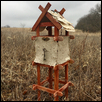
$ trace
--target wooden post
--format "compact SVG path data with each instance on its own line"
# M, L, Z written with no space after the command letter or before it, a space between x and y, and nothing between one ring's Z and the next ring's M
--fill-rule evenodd
M52 69L53 68L49 67L49 88L52 89ZM52 36L52 27L50 25L48 28L48 35L51 36ZM49 93L50 97L52 94Z
M68 36L69 36L69 32L67 31L65 31L65 35Z
M52 89L52 68L50 66L49 71L49 88ZM48 94L51 96L53 94Z
M57 41L58 41L59 34L59 30L56 26L54 29L54 40Z
M43 9L43 11L36 22L32 28L32 31L34 31L41 21L43 17L44 17L51 5L50 3L47 3L46 7Z
M65 83L69 82L68 81L68 65L69 64L65 65ZM65 90L65 96L67 100L68 97L68 86Z
M58 37L59 35L59 31L57 27L54 28L54 32L55 34L54 33L55 37Z
M36 30L36 35L39 36L39 25Z
M37 79L38 83L37 81L38 85L40 85L40 65L37 65ZM41 94L39 89L38 92L38 101L40 101L40 94Z
M55 71L54 69L54 89L57 90L58 90L59 86L58 88L59 80L59 71L58 66L55 67L57 67ZM58 101L58 94L55 98L54 96L54 101Z

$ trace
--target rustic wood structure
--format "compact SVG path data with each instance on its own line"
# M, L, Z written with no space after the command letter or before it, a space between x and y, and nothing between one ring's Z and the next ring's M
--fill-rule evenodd
M40 101L40 90L45 91L49 93L51 95L53 94L55 102L56 101L58 101L58 97L61 96L63 96L62 90L63 92L65 89L65 95L67 99L68 95L68 86L72 86L70 85L74 86L72 85L74 84L69 81L68 80L68 63L72 63L75 62L71 59L61 64L59 64L55 66L45 65L47 64L35 63L33 60L32 63L33 67L35 65L37 65L37 84L33 84L33 90L39 89L38 90L38 101ZM51 5L49 2L44 9L40 4L39 8L42 12L38 19L32 28L32 31L36 31L36 36L32 36L32 38L30 39L35 40L36 37L41 37L40 34L39 28L42 27L46 27L46 28L48 31L48 36L41 36L46 40L47 40L49 36L54 38L52 39L55 41L63 41L63 36L68 36L71 38L69 39L74 39L74 36L70 36L68 31L65 31L65 35L61 36L59 36L59 31L62 27L51 15L47 12ZM49 75L44 81L40 82L40 66L48 67L49 69ZM65 81L59 80L59 69L63 69L64 65L65 67ZM43 87L44 83L47 83L45 82L49 82L49 88ZM65 9L64 8L59 12L60 14L61 15L64 13ZM54 26L54 35L52 35L52 26ZM59 87L59 83L64 84L60 89ZM54 69L54 77L53 79L52 72ZM54 90L52 84L52 83L54 80ZM58 12L56 9L54 10Z

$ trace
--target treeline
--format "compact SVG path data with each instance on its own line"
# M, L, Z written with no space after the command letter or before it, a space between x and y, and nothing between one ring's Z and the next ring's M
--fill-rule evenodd
M102 31L101 30L101 4L97 4L95 7L95 10L94 8L90 8L92 9L88 12L90 13L84 16L79 19L76 26L75 25L75 29L79 29L83 31L94 32Z
M10 26L8 25L6 25L2 27L6 28L10 28Z

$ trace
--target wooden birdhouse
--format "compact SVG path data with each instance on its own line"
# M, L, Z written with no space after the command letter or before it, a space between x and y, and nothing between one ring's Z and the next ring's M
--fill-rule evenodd
M69 21L68 21L61 15L63 14L65 10L64 8L59 12L56 10L52 11L54 10L47 10L50 8L51 4L49 2L45 8L43 8L40 4L39 8L42 12L38 19L32 28L32 31L36 31L36 36L34 36L31 38L35 40L35 57L34 61L35 63L39 63L48 65L53 66L64 63L65 62L69 60L70 60L69 43L70 38L69 33L70 31L73 32L75 31L74 28ZM43 30L46 29L48 30L48 35L44 36L46 35L41 36L40 34L42 30ZM65 33L65 35L59 35L59 31L62 27L66 30ZM52 35L52 27L54 27L54 35Z
M32 28L32 31L36 31L36 36L32 36L32 40L35 40L35 58L33 62L32 61L32 65L37 65L37 84L33 84L33 90L39 89L38 90L38 100L40 100L40 90L45 91L53 95L55 99L55 101L58 101L58 96L62 96L64 94L61 92L65 90L65 96L68 97L68 86L74 85L69 81L68 83L68 63L73 63L73 60L70 59L70 53L69 48L70 39L74 39L74 36L70 35L69 36L69 32L74 32L75 30L71 23L65 19L62 15L63 14L65 10L64 7L59 13L56 9L54 10L47 10L50 8L51 4L49 2L44 9L40 4L39 8L42 12L41 14ZM49 68L49 74L48 76L44 81L40 82L40 66L44 66ZM59 80L59 69L63 69L63 66L65 66L65 81ZM63 27L65 30L65 34L63 35L59 35L59 30ZM40 35L41 31L45 30L43 29L47 29L48 33L48 35ZM45 82L49 82L49 88L48 88L42 86ZM59 87L58 84L60 83L65 85L59 89L57 88ZM54 36L52 33L52 27L54 27ZM52 71L54 68L54 77L53 79ZM52 87L52 83L54 80L54 90Z

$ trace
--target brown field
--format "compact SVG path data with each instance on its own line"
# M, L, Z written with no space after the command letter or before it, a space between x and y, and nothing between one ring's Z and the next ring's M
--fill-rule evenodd
M34 59L35 55L34 50L34 41L30 39L32 35L33 37L36 33L35 32L31 32L31 28L1 28L1 101L36 101L38 100L37 95L37 90L32 90L32 85L37 83L37 79L36 66L32 66L32 64L31 64ZM70 42L70 55L74 62L73 64L69 64L69 70L68 74L69 80L70 81L74 84L74 87L69 86L68 91L68 98L69 99L65 100L65 96L59 97L60 102L61 101L101 101L101 34L100 32L96 33L93 33L83 32L77 29L75 33L69 33L75 36L75 39L71 39ZM41 100L44 101L52 101L54 100L53 96L48 96L50 95L46 92L41 91ZM48 71L48 68L42 67L41 70L41 81L44 80L47 75ZM63 69L59 71L59 76L61 80L64 79L64 69ZM40 33L43 34L47 34L47 30ZM44 86L48 87L48 83ZM61 32L64 33L64 30ZM61 86L59 83L59 87Z

